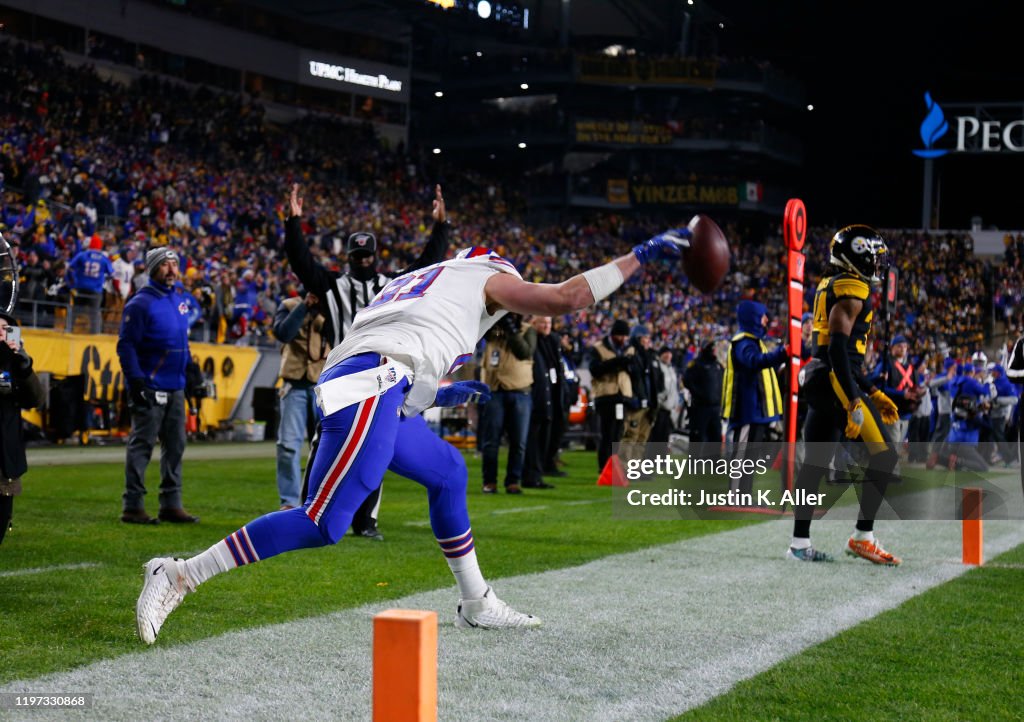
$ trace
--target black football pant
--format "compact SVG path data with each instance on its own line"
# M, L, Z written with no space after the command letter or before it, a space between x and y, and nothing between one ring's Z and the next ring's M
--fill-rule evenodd
M816 495L822 477L828 472L831 458L843 438L847 421L847 413L840 403L830 383L828 366L822 365L807 377L804 388L808 401L808 412L804 428L804 440L806 444L805 461L796 477L795 488ZM863 482L856 485L860 506L856 528L861 531L872 531L875 518L880 507L888 484L895 479L894 473L898 460L897 448L887 436L878 410L870 399L863 398L867 412L860 433L854 441L865 444L868 454L868 464ZM809 538L812 515L816 507L809 505L799 505L794 508L794 537Z

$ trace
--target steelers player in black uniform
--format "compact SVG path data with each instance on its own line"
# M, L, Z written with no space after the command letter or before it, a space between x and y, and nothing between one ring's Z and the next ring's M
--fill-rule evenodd
M796 489L814 494L843 435L864 444L869 458L863 483L858 485L860 511L854 534L847 542L845 553L882 565L897 566L902 560L884 550L873 534L874 520L889 482L893 480L898 457L897 448L887 436L882 423L893 424L898 418L897 406L865 378L863 366L868 334L873 316L871 286L880 284L888 250L882 237L871 227L853 224L838 231L830 242L830 264L816 291L813 310L812 359L806 367L803 390L809 406L804 428L804 439L807 444L807 460L796 478ZM810 527L814 506L798 505L795 509L794 533L786 558L801 561L832 561L831 555L814 549L810 542Z

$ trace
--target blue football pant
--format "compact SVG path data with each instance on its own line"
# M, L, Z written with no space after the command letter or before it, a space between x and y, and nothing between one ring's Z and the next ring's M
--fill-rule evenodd
M227 538L228 546L237 563L245 564L296 549L324 546L338 542L349 528L353 515L370 493L379 487L387 469L426 486L432 528L447 556L461 555L473 550L466 499L467 469L461 454L431 431L421 416L406 418L399 415L409 383L403 381L385 393L352 405L322 419L320 443L310 464L309 493L302 507L270 513L251 522ZM359 354L328 370L320 379L321 383L379 365L381 356L375 354ZM456 539L462 540L456 555L448 552Z

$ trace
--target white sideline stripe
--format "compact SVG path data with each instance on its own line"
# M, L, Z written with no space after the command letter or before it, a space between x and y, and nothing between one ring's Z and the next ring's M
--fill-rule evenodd
M541 505L530 507L519 507L508 509L491 511L492 514L502 514L517 513L545 509L555 506L579 506L597 504L609 504L609 499L594 499L592 500L576 500L570 501L552 502L546 505ZM404 526L422 528L430 526L430 520L411 520L403 523Z
M546 623L540 630L491 632L457 629L451 624L457 597L454 587L306 619L230 633L189 644L152 648L46 677L5 684L0 693L66 688L95 694L95 719L136 721L141 708L154 720L192 720L200 709L204 719L289 719L315 696L319 709L343 711L346 719L370 719L372 614L393 607L439 610L443 622L439 632L439 718L446 720L664 720L723 694L737 683L971 568L961 564L959 522L879 522L880 540L905 559L902 568L879 568L861 560L842 559L833 564L797 563L782 559L791 532L789 521L780 520L605 558L581 566L497 580L496 591L517 608L537 614ZM1019 521L987 521L985 556L990 557L1024 542L1024 529ZM814 541L821 549L838 550L852 529L849 521L819 521L813 526ZM163 629L166 635L193 616L228 614L205 604L202 591L184 601L188 613L171 616ZM33 710L11 719L66 719L67 711ZM235 615L260 601L237 596Z
M491 511L491 515L497 515L521 513L539 510L549 509L548 505L535 505L537 506L523 507L516 507L505 509L500 509Z
M45 573L64 570L75 570L92 568L102 566L99 562L85 562L81 563L67 564L33 568L27 568L0 572L0 578L4 578Z

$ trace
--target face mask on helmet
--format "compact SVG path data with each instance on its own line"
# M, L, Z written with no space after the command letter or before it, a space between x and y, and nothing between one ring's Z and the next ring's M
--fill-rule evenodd
M835 265L858 276L870 284L877 285L881 283L887 267L888 249L880 234L872 228L864 225L852 225L844 228L837 232L830 243L830 262Z

